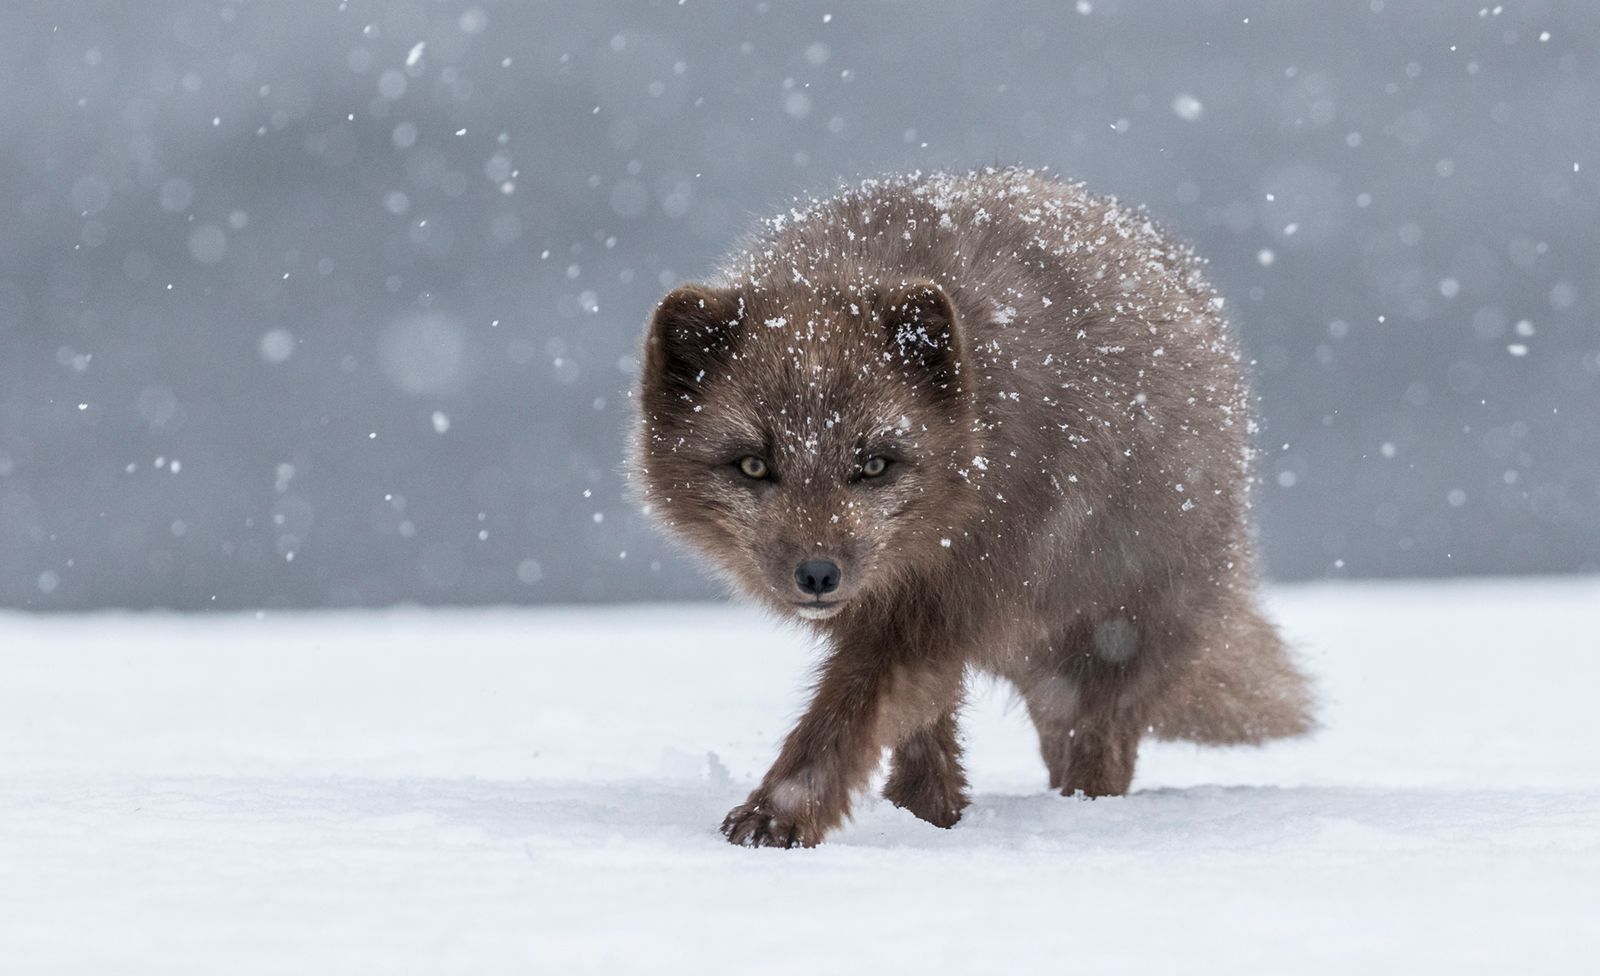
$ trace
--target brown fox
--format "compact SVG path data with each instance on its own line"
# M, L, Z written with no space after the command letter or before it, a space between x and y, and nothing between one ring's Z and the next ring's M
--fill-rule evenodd
M770 219L741 245L710 284L677 287L660 302L646 331L629 477L648 512L709 559L730 583L782 615L805 619L827 646L812 701L759 786L721 824L733 844L812 847L841 823L887 747L893 750L884 796L927 822L949 828L968 803L955 720L969 667L1014 682L1036 726L1051 788L1095 798L1128 791L1142 734L1212 743L1255 743L1308 730L1310 693L1273 626L1261 615L1248 515L1253 423L1237 350L1196 256L1165 238L1146 215L1039 172L1014 168L876 179Z

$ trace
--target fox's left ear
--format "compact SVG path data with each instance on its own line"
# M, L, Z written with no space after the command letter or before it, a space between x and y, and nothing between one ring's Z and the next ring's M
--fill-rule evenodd
M962 374L970 358L958 313L948 295L934 281L917 280L883 291L878 302L878 316L886 331L889 363L901 368L916 387L926 389L936 400L959 398L970 380Z

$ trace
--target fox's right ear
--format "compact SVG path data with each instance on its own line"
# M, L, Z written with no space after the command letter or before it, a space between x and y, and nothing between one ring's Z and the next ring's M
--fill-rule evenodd
M641 382L646 394L661 394L677 400L681 395L695 396L707 372L726 358L739 331L744 311L743 299L731 290L687 283L674 289L658 305L650 323L644 349Z

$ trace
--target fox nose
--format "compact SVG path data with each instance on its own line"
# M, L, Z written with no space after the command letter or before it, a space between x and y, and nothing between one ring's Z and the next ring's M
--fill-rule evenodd
M801 562L795 572L795 578L799 587L803 592L819 598L823 595L837 589L842 574L836 563L825 559L812 559Z

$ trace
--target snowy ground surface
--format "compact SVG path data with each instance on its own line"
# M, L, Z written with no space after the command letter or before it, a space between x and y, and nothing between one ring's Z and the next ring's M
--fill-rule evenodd
M1271 601L1322 686L1325 729L1309 741L1233 752L1147 744L1132 796L1084 803L1048 794L1025 718L1001 691L983 685L965 724L976 800L961 825L940 832L871 797L861 801L854 823L813 851L739 850L724 844L714 827L759 775L800 702L810 654L804 640L749 611L719 606L177 618L123 615L43 619L0 615L0 973L491 973L1172 972L1591 972L1600 953L1600 579L1284 588Z

